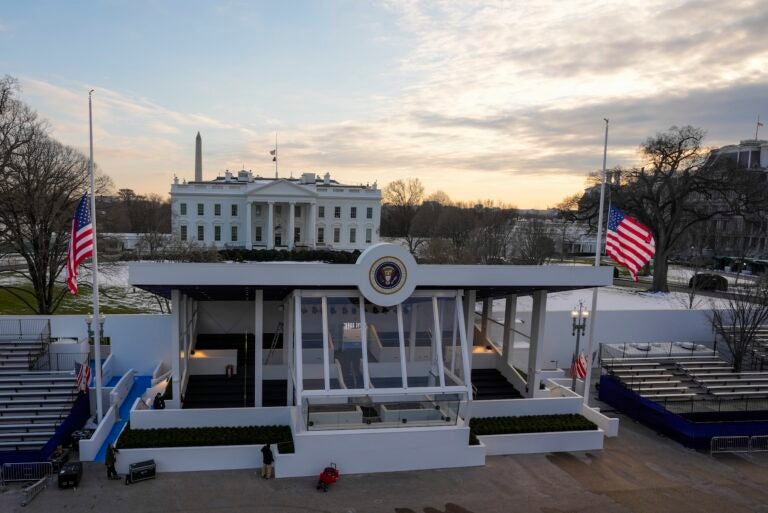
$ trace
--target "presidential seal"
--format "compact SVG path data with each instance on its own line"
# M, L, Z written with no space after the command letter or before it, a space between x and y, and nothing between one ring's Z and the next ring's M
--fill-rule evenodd
M405 266L401 260L395 257L388 256L377 259L370 268L369 276L370 284L376 292L383 294L394 294L401 290L404 285L407 278L407 272Z

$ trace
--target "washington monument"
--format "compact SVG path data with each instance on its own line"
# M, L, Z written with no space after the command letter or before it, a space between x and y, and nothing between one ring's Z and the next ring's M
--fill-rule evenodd
M202 175L202 142L200 133L198 132L196 137L195 148L195 181L200 182L203 180Z

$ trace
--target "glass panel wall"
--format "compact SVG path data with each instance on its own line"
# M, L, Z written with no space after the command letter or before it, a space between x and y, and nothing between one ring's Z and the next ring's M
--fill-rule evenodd
M464 372L460 336L458 328L458 321L456 313L456 298L438 298L439 323L441 330L441 340L445 380L445 386L460 386L464 385Z
M322 303L321 298L301 298L301 330L302 352L302 385L304 390L324 390L324 369L322 323Z
M368 359L370 380L374 388L403 388L401 365L400 334L399 332L396 307L380 307L366 302L365 308L368 339Z
M434 331L434 321L432 297L411 297L403 303L404 333L406 347L408 387L432 387L439 386L439 370L437 349Z
M365 373L363 368L362 337L358 297L327 297L328 322L327 327L330 341L333 352L330 359L330 363L338 368L341 372L336 384L332 384L332 388L361 389L365 388Z

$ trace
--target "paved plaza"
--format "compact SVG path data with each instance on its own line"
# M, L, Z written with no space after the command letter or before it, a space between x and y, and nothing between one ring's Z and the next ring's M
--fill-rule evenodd
M204 512L237 513L243 512L438 513L540 512L545 513L585 512L662 512L733 513L768 511L768 454L711 456L686 449L623 416L619 438L608 439L603 452L488 457L486 467L367 475L342 475L341 481L326 494L315 491L312 478L263 481L251 471L203 472L161 474L157 479L125 486L122 481L106 481L103 465L86 463L84 479L78 490L59 490L54 484L22 509L17 488L9 487L0 494L0 511L53 512L57 511L122 513L127 512Z

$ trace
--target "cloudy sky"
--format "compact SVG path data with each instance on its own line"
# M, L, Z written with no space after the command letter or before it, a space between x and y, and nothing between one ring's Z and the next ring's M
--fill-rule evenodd
M281 174L328 171L342 182L361 183L419 176L429 191L443 190L455 199L492 198L530 209L551 206L583 186L585 175L601 166L604 117L610 117L609 166L636 162L638 144L646 137L673 125L694 124L708 130L707 144L715 146L753 137L758 113L768 120L768 10L764 1L701 0L465 2L409 1L218 2L117 0L94 2L27 1L5 3L0 13L0 71L19 78L23 98L47 118L57 139L87 150L87 91L94 87L95 159L120 187L166 194L173 175L189 179L194 173L194 134L202 132L205 177L211 178L227 169L245 168L266 176L274 172L269 152L278 130Z

